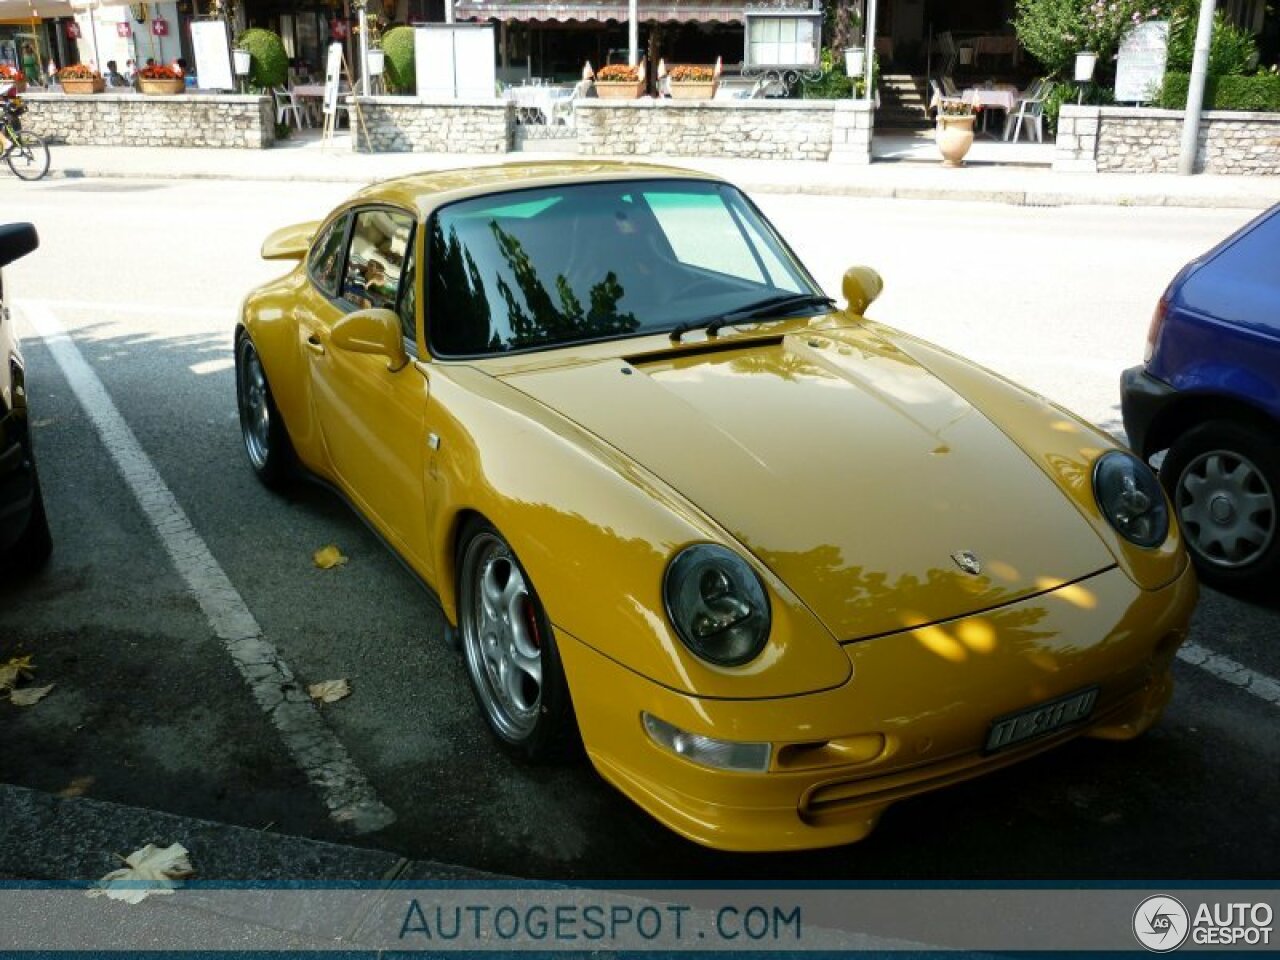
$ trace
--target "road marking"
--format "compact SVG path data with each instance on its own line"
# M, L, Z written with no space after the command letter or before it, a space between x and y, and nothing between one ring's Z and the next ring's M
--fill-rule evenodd
M1239 688L1270 704L1280 705L1280 681L1249 668L1229 657L1212 651L1196 643L1188 642L1180 648L1177 655L1180 660L1198 667L1221 680Z
M44 341L189 590L199 604L216 636L222 641L255 698L276 727L290 753L321 796L332 818L361 833L376 831L395 821L395 814L381 802L336 736L324 723L272 643L265 638L258 623L181 508L112 401L107 390L46 302L24 302L23 315Z

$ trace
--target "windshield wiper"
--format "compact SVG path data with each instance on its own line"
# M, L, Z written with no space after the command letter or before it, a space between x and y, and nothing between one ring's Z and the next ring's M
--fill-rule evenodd
M709 337L716 337L723 326L749 320L770 317L780 317L801 307L834 306L834 301L827 297L815 294L789 294L781 296L775 296L715 317L682 322L672 329L668 337L674 342L680 342L683 334L699 328L705 328Z

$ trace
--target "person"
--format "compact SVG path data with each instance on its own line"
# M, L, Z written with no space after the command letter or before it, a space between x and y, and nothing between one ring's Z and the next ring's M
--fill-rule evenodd
M137 69L136 61L133 59L126 60L126 67L124 73L125 80L129 85L133 85L136 77Z
M32 85L38 85L40 73L39 68L39 62L34 49L30 42L22 45L21 60L21 69Z
M107 60L107 69L104 75L104 79L107 86L114 87L125 87L130 84L119 71L115 60Z
M47 63L46 68L47 85L51 87L57 82L58 67L54 59L50 57Z

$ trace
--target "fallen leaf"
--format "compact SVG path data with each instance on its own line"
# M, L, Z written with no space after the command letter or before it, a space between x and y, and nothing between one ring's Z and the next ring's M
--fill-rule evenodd
M347 679L341 679L314 683L308 686L308 692L310 697L324 703L333 703L345 698L351 694L351 688Z
M342 554L337 546L331 544L315 552L313 559L315 566L321 569L329 569L347 563L348 558Z
M41 687L27 687L11 690L10 700L15 706L25 707L34 705L50 693L55 684L51 684Z
M0 691L13 689L20 678L24 676L30 678L35 668L32 664L30 655L19 658L12 658L4 664L0 664Z
M132 904L139 903L149 895L171 895L178 882L194 873L185 847L176 843L162 849L150 844L124 858L129 866L109 873L100 880L98 886L86 892L89 897L104 896Z
M57 794L62 797L69 798L83 796L95 782L95 777L89 775L73 778L67 786Z

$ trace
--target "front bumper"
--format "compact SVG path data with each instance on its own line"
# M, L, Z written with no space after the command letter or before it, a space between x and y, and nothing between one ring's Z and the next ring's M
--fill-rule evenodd
M1137 366L1123 371L1121 379L1121 395L1122 417L1130 448L1144 459L1157 451L1146 449L1150 436L1151 427L1162 411L1177 397L1177 390L1147 373L1145 366Z
M1053 592L974 616L846 645L854 677L840 688L792 698L741 701L698 699L658 686L561 631L556 632L586 750L600 773L659 821L695 842L732 851L780 851L840 845L865 838L891 802L1001 768L1080 735L1123 740L1139 735L1157 721L1172 691L1170 668L1196 601L1197 587L1188 565L1176 580L1158 591L1141 591L1116 567ZM773 743L773 760L767 773L720 772L692 764L653 743L641 725L642 710L690 732L726 740ZM983 750L992 719L1095 685L1100 689L1095 707L1086 723L989 755Z

